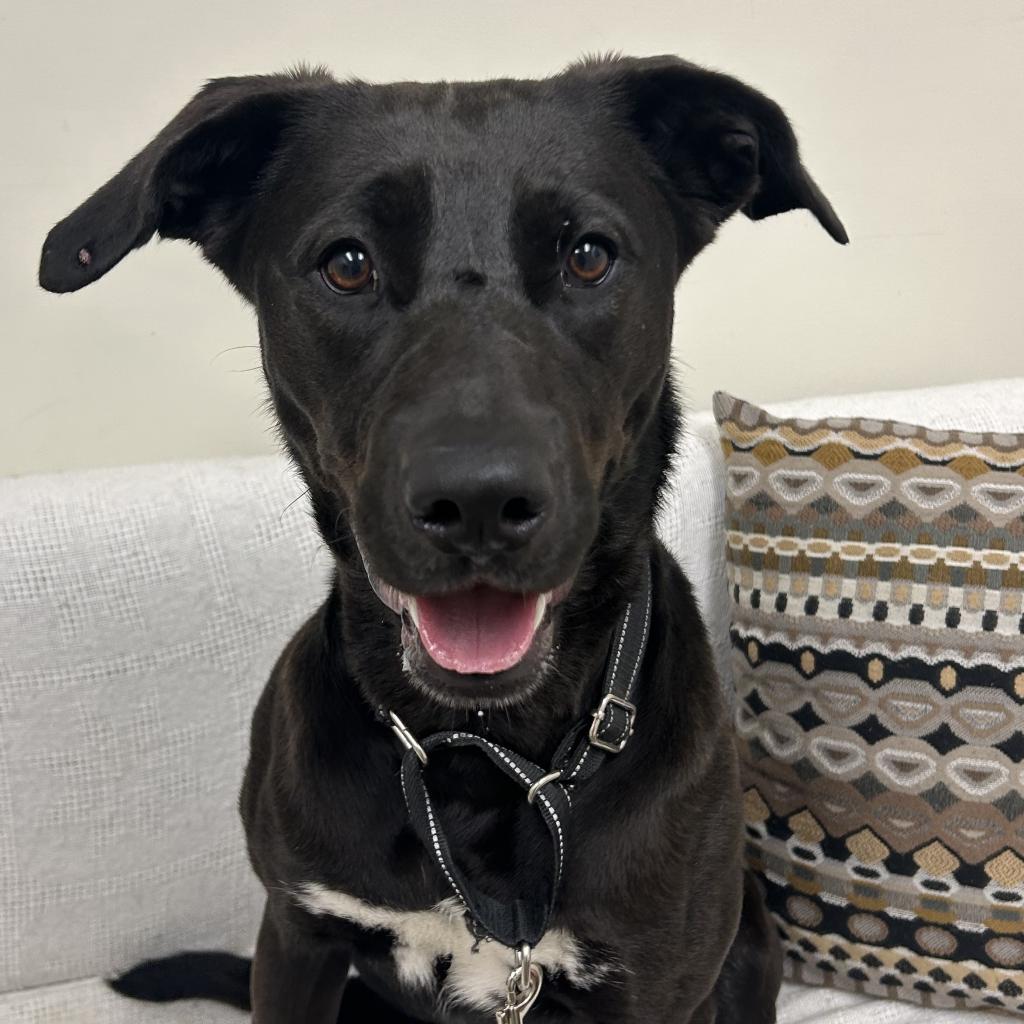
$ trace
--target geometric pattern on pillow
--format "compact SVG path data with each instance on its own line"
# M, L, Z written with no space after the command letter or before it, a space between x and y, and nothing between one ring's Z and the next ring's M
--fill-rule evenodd
M996 1007L1024 1013L1024 436L937 430L867 419L781 420L720 392L714 406L726 462L728 576L733 604L732 640L750 862L765 880L769 904L783 937L788 978L943 1007Z

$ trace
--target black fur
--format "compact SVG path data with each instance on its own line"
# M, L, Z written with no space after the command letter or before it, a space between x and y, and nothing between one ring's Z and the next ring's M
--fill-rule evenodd
M113 990L126 997L148 1002L172 1002L184 999L205 999L223 1003L245 1010L251 1010L250 990L252 959L214 951L185 953L159 960L145 961L108 983ZM351 978L345 989L343 1010L352 1022L379 1024L419 1024L395 1010L357 978Z
M257 1024L397 1019L481 1024L494 1018L399 983L392 934L302 910L295 895L304 883L320 883L381 907L424 911L452 894L436 865L411 832L396 776L400 747L373 711L391 708L419 735L453 727L477 729L544 765L569 727L594 706L614 624L635 592L645 560L653 563L654 605L650 642L638 684L639 725L631 744L574 796L572 848L554 923L577 936L588 958L609 970L596 989L549 977L529 1023L769 1024L779 981L778 944L755 885L743 882L737 769L728 718L694 596L683 573L654 537L654 518L680 418L669 374L673 289L684 268L736 210L754 218L805 207L838 242L846 232L799 159L793 132L778 106L737 81L669 57L589 61L541 82L374 86L336 82L323 72L214 81L124 170L49 234L39 270L43 287L64 292L89 284L155 233L194 241L257 310L265 371L285 445L309 484L314 515L338 568L328 599L286 648L257 707L241 805L253 866L269 892L251 984ZM377 598L367 573L408 594L437 594L479 584L528 593L565 589L530 657L496 676L468 677L441 668L402 632L402 620ZM428 772L439 813L466 872L488 893L505 899L535 879L546 840L521 791L469 751L433 756ZM448 487L530 488L530 535L496 545L432 534L410 510L411 469ZM190 955L138 968L115 984L124 993L156 999L195 995L243 1003L245 963L212 955ZM367 247L379 273L376 290L342 297L324 286L319 267L334 242L353 238ZM592 234L610 239L616 260L604 284L582 289L567 276L567 250ZM361 979L344 988L351 964Z
M251 959L220 952L193 952L180 954L165 959L145 961L109 983L110 987L124 996L151 1002L171 1002L187 998L209 999L250 1010L250 995Z

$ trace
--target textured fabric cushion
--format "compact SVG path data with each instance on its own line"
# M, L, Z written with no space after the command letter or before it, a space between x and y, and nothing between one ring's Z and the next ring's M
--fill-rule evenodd
M187 1001L166 1005L143 1004L117 996L98 979L88 979L0 996L0 1024L241 1024L250 1019L248 1014L207 1002ZM880 1004L878 1000L841 991L786 984L778 1005L778 1024L976 1024L977 1014L960 1014L955 1011L934 1013L904 1004ZM350 1024L373 1024L365 1021L355 1021Z
M141 1003L118 996L99 979L92 978L0 996L0 1024L241 1024L250 1019L250 1015L229 1007L204 1001L184 1001L168 1005Z
M279 651L324 593L327 564L302 501L290 506L304 488L282 459L268 458L111 470L0 481L0 992L109 973L144 957L171 953L184 945L245 950L254 942L262 892L251 873L235 808L253 706Z
M688 418L668 479L658 524L660 537L686 573L701 607L723 691L730 702L734 699L730 653L729 628L731 605L725 580L724 511L724 477L721 448L712 414L708 412Z
M1020 794L1024 741L1024 439L1011 433L1015 423L965 424L965 431L908 426L889 418L780 419L721 394L715 402L726 457L727 553L734 620L731 634L752 857L767 879L772 908L786 933L789 976L942 1006L998 1006L1024 1010L1024 803Z
M140 1003L117 996L98 979L89 979L0 996L0 1024L242 1024L250 1018L248 1014L207 1002L187 1001L166 1005L155 1005ZM904 1004L880 1004L878 1000L841 991L786 984L778 1005L778 1024L976 1024L977 1014L960 1014L955 1011L934 1013ZM350 1024L372 1024L365 1021L355 1021Z

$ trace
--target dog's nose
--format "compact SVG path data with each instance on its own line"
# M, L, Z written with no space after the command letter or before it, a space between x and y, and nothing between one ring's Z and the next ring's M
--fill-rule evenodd
M537 455L523 451L477 452L448 447L441 447L419 454L409 465L405 482L405 499L413 525L443 551L479 555L513 550L524 546L539 530L554 500L546 464Z

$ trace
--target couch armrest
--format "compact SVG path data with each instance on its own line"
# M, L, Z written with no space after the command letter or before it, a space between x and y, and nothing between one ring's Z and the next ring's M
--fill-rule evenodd
M145 958L197 946L243 950L252 944L262 895L249 867L235 809L253 705L281 648L325 593L327 565L303 500L286 508L304 489L283 459L264 457L0 480L0 992L110 973Z

